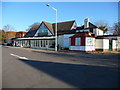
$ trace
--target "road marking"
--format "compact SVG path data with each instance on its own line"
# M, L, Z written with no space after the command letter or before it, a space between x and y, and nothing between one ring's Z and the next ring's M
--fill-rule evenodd
M10 53L10 55L17 57L21 59L27 59L29 58L19 56L14 54Z

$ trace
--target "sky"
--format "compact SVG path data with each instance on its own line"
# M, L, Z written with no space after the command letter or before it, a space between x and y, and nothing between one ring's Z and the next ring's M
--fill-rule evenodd
M118 2L120 0L2 0L0 1L7 2Z
M40 22L44 21L51 22L51 23L55 22L55 11L49 7L45 6L45 4L49 4L56 8L58 11L58 22L62 22L67 21L76 20L77 25L80 26L84 24L84 19L87 17L91 17L89 21L93 23L99 21L103 21L107 22L109 26L110 26L114 25L112 24L118 21L118 2L2 2L2 26L0 23L0 29L4 26L8 24L14 27L15 31L24 31L32 24L36 22L42 23Z

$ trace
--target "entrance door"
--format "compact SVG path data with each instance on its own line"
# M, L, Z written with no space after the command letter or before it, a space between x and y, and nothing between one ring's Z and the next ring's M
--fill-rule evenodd
M109 51L112 51L112 40L113 39L109 40Z

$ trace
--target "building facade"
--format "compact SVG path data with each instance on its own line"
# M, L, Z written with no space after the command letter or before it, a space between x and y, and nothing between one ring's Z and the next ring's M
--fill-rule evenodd
M55 23L51 23L44 21L43 20L39 27L35 30L34 30L27 32L24 38L20 38L14 39L14 46L29 47L34 48L47 49L54 50L55 48ZM65 45L65 43L69 43L68 41L69 37L68 33L69 34L71 34L70 36L74 34L72 33L74 33L76 32L72 30L75 29L76 29L76 22L74 21L69 21L65 22L62 22L58 23L58 33L57 31L58 35L58 46L61 48L66 48L64 47ZM69 44L67 44L67 46L66 47L69 48ZM66 39L60 39L62 38L66 38ZM28 43L29 41L29 45ZM67 38L67 41L66 40Z
M93 33L89 32L81 32L83 33L78 33L70 37L70 43L69 50L75 51L88 52L94 52L95 50L95 35Z
M120 36L114 36L105 35L103 34L103 30L99 29L98 28L98 27L94 25L90 22L89 23L89 19L85 19L84 21L84 25L78 27L74 19L73 21L61 22L57 23L57 43L58 49L64 49L77 51L88 52L92 52L97 50L102 51L119 50L120 48L118 41ZM28 31L25 35L24 38L20 38L14 39L14 46L26 47L33 48L47 49L51 50L55 50L55 23L51 23L44 21L43 20L37 29Z
M23 38L25 36L26 32L21 31L21 32L7 31L6 34L7 42L11 41L11 39L16 38Z

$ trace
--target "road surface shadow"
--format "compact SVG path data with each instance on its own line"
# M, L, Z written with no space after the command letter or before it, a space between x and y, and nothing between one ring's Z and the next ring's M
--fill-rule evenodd
M119 55L120 54L107 54L109 55L105 54L102 54L98 53L100 54L95 54L85 53L81 52L73 54L73 55L69 53L65 53L55 52L51 52L53 53L49 52L37 51L31 51L37 53L41 53L51 55L58 56L62 56L75 57L80 57L81 56L87 58L93 58L93 57L101 59L99 58L104 59L108 58L106 59L110 58L114 58L118 59Z
M118 70L117 68L113 68L97 66L84 65L76 64L59 63L54 62L42 61L30 60L18 59L25 63L33 67L38 70L42 71L47 74L64 82L75 87L80 88L118 88Z
M99 55L93 54L80 53L70 54L65 53L53 52L52 53L50 52L36 51L31 51L33 52L43 54L46 56L47 55L54 57L58 57L68 60L78 62L84 62L82 63L86 62L85 63L93 64L106 65L110 67L116 66L117 68L119 63L120 64L118 57L120 57L120 55L115 54L113 55L105 55L97 54Z

